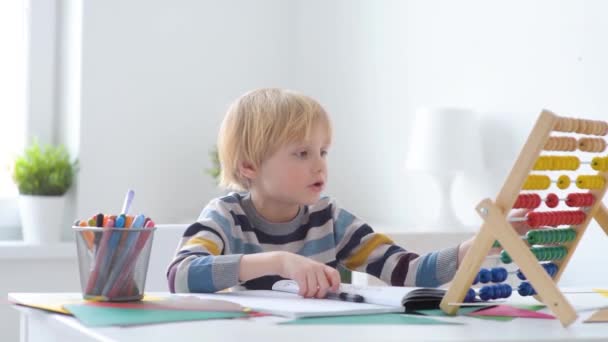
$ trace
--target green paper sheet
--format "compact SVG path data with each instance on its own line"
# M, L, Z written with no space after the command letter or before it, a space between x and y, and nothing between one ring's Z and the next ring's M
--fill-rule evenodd
M114 308L110 307L98 307L79 304L71 304L63 306L69 311L82 323L87 326L107 326L118 325L123 326L145 324L198 320L219 319L236 318L248 316L243 312L215 312L176 310L161 310Z
M279 324L296 325L364 325L368 324L381 325L397 324L422 325L426 325L445 324L449 325L454 324L460 324L462 323L450 322L446 322L421 316L401 314L374 314L372 315L361 315L339 316L323 317L303 318L281 323Z
M418 310L415 312L428 316L447 317L451 317L450 316L446 314L440 309L429 309L427 310ZM458 315L462 316L463 315L467 315L472 312L485 308L487 308L487 306L462 306L464 307L460 307L458 311Z

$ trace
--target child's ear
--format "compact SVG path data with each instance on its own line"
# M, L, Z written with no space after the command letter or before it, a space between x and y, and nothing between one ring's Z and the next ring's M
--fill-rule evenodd
M252 163L247 161L244 161L240 163L239 168L240 175L246 178L251 180L255 178L257 174L257 172L256 168Z

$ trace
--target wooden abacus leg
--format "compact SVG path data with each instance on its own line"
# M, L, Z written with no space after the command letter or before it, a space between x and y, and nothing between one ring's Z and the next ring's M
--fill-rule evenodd
M501 245L526 276L538 294L543 303L559 318L563 326L567 326L576 320L577 315L574 309L560 291L555 283L539 263L528 247L506 219L501 210L491 200L483 200L478 207L478 212L485 215L486 222Z
M596 221L604 231L607 235L608 233L608 211L606 207L603 203L601 203L594 216L594 217Z
M453 279L448 291L440 303L440 307L447 315L455 315L459 309L459 305L450 305L450 303L462 303L466 294L479 270L485 258L488 254L495 240L495 236L491 232L488 222L485 222L476 236L473 244L462 260L459 266L458 271Z

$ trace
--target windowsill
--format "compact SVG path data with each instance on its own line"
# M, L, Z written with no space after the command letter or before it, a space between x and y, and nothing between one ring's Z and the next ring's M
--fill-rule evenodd
M28 260L51 259L55 260L60 259L76 259L76 249L74 241L65 240L55 243L36 244L28 243L22 240L21 227L0 227L0 260Z
M7 260L18 259L22 260L33 259L76 259L76 248L74 242L62 242L58 243L37 245L25 243L24 241L0 241L0 260Z

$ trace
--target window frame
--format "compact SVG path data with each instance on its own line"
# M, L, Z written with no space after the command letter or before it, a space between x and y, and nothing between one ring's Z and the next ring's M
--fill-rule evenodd
M56 131L56 115L58 88L56 80L58 69L58 0L52 0L40 1L36 0L24 0L24 4L26 32L25 53L27 59L25 67L25 92L25 145L35 137L40 143L54 143ZM14 221L18 215L18 195L13 197L6 197L1 199L5 212L0 215L0 228L7 228L0 230L0 240L15 239L19 232L19 223Z

